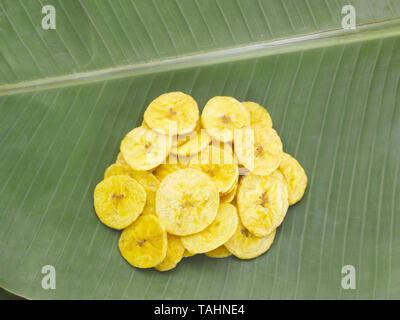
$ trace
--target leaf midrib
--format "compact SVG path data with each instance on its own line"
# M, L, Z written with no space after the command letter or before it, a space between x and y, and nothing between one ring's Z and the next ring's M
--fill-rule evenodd
M163 72L182 69L230 62L273 55L318 48L364 41L376 40L400 35L400 17L385 20L359 25L355 30L335 29L288 38L271 40L227 48L195 53L145 62L123 65L116 67L93 70L85 72L67 74L60 76L41 78L9 84L0 85L0 96L49 89L72 86L133 76L144 75L157 72Z

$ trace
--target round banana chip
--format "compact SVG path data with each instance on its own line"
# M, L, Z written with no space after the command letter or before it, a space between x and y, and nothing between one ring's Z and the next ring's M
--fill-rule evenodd
M183 257L185 258L190 257L196 255L189 252L189 251L185 249L184 252Z
M239 180L239 174L236 178L236 179L234 183L229 190L221 194L221 197L229 194L233 191L238 184Z
M126 164L127 164L124 158L123 157L122 153L120 151L117 156L117 158L115 162L115 163Z
M276 170L269 176L248 175L242 179L238 189L237 200L238 209L240 218L244 226L257 237L261 237L271 234L282 222L288 209L288 191L286 182L280 171Z
M223 142L233 141L234 136L234 130L244 128L242 127L250 126L250 114L241 103L232 97L218 96L209 100L204 107L201 117L201 121L202 125L212 137Z
M188 235L181 238L184 247L191 253L204 253L215 249L222 245L231 238L236 229L238 222L238 216L235 207L227 202L220 205L217 215L212 223L202 231L195 234Z
M171 149L171 154L173 154L180 158L183 157L190 157L197 154L202 150L206 148L211 142L212 138L207 134L205 130L201 130L200 132L193 135L191 137L187 142L180 146Z
M236 183L231 191L226 194L221 196L220 198L220 202L223 203L230 203L235 198L238 186L238 184Z
M96 213L101 221L106 225L112 228L120 230L128 226L138 218L144 207L146 202L146 190L135 180L126 175L116 175L107 178L100 182L96 187L94 193L94 205Z
M189 134L180 136L173 136L172 139L172 146L171 151L176 151L177 148L183 145L191 140L192 138L193 137L197 135L197 132L195 131Z
M179 170L168 175L161 183L156 195L156 212L165 228L169 233L182 236L199 232L207 227L214 219L217 213L219 204L219 196L217 188L210 178L205 174L198 170L188 168Z
M155 195L160 183L158 179L151 173L146 171L136 171L131 169L129 165L123 162L119 162L111 165L107 169L104 176L106 178L115 175L127 175L134 179L141 184L144 188L146 192L146 204L143 210L142 214L155 214Z
M199 119L199 110L196 101L189 95L179 92L170 92L161 95L151 102L144 114L144 121L150 128L160 133L168 135L182 135L187 134L195 130L196 125Z
M120 161L121 162L117 162L109 166L106 170L104 174L104 179L108 178L109 177L117 175L126 175L131 177L132 179L133 177L133 171L129 165L127 163Z
M275 236L275 230L267 236L263 237L257 237L252 234L249 230L245 228L239 218L239 223L233 236L225 243L225 247L235 256L240 259L252 259L257 257L261 255L267 251L273 243Z
M159 187L160 183L160 181L151 173L144 171L141 172L137 171L133 171L132 177L136 180L143 186L145 190L147 195L146 200L146 204L143 210L142 214L154 214L155 216L155 201L156 193Z
M177 264L182 260L184 253L185 250L182 244L180 237L175 236L170 234L167 234L168 243L167 247L167 251L165 259L159 264L155 266L156 269L160 271L168 271L176 267Z
M119 152L116 159L114 164L117 164L122 165L126 167L131 169L133 171L138 171L133 169L129 166L129 165L125 160L122 154L122 152ZM151 173L152 169L150 170L144 170L147 172ZM115 168L111 171L115 171L113 170L117 168ZM114 173L113 175L115 175Z
M175 149L179 147L188 142L200 132L200 121L198 121L196 125L195 130L189 133L182 135L176 135L172 137L172 149Z
M232 255L230 251L226 249L227 248L223 245L215 249L205 253L205 255L206 255L211 258L224 258L228 257Z
M122 232L119 241L119 247L121 254L132 266L140 268L149 268L157 266L159 264L165 259L167 251L167 233L157 217L150 215L144 215L146 216L141 216L131 225Z
M162 181L170 174L181 169L182 169L179 164L162 164L156 168L154 172L154 174L160 182L161 181Z
M293 157L287 153L283 153L282 158L279 169L282 173L286 180L288 187L288 193L289 205L292 205L301 200L304 194L308 181L307 176L304 170L297 160Z
M256 128L241 130L237 131L235 137L235 152L241 164L254 174L267 176L277 169L279 166L283 149L282 143L280 138L275 130L271 128L266 127L264 128Z
M140 171L141 170L150 170L156 167L164 161L165 161L171 147L171 138L167 136L159 134L151 130L140 127L134 129L128 133L122 141L120 149L124 159L132 169Z
M170 154L168 158L167 159L166 163L159 165L153 172L153 173L157 178L160 181L164 180L165 177L174 172L178 170L187 168L188 164L186 163L188 160L185 162L180 161L186 159L179 159L175 156Z
M211 145L196 156L191 159L188 167L200 170L208 175L217 187L218 191L222 194L229 192L237 181L239 173L238 165L231 148L227 145L223 148L221 148Z
M246 109L250 114L250 122L251 120L250 126L254 128L259 127L271 127L272 129L272 120L267 110L257 103L253 102L242 102L242 103Z

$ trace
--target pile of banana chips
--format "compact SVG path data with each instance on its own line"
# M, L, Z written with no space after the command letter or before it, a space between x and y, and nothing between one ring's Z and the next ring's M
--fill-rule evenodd
M307 185L306 173L296 159L284 152L280 137L273 128L271 117L265 108L255 102L241 102L232 97L216 96L208 101L200 114L197 103L191 96L181 92L169 92L161 95L151 102L145 111L142 125L132 130L123 138L117 160L105 170L104 179L96 187L94 193L94 208L99 219L107 226L122 231L118 244L121 255L135 268L155 268L160 271L172 270L183 258L203 253L212 258L223 258L233 255L240 259L252 259L265 253L273 243L276 230L283 221L289 206L294 204L302 198Z

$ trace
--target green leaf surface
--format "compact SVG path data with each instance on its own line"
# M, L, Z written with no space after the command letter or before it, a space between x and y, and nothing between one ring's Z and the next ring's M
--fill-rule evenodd
M154 9L139 1L113 1L112 8L104 1L62 1L70 10L87 6L92 22L73 14L82 32L58 30L68 49L82 59L72 68L64 57L58 71L49 64L42 78L31 62L44 59L33 43L24 45L32 52L32 61L10 45L20 38L27 42L34 30L21 26L20 36L7 38L8 44L2 42L0 66L7 60L16 77L1 67L0 108L0 285L25 297L36 299L108 298L123 299L347 299L400 298L400 142L400 25L398 21L374 24L351 32L341 31L276 43L268 40L337 27L337 21L321 7L328 1L255 1L273 9L296 6L298 11L290 16L291 23L304 23L304 29L289 27L289 21L276 19L284 29L276 28L273 35L245 34L238 21L234 42L221 43L218 48L241 44L248 46L139 65L135 62L177 55L167 45L170 38L154 39L157 48L165 48L162 56L151 56L151 49L135 57L123 47L128 45L115 25L111 12L118 7L128 16L140 11L141 21L153 21ZM104 227L94 213L92 196L95 185L102 179L104 170L114 161L124 134L141 123L143 112L150 101L162 93L173 89L190 93L202 108L207 100L216 95L231 95L240 100L254 100L267 108L283 141L285 150L297 158L308 174L309 186L302 201L290 208L270 250L255 260L243 261L233 258L213 259L200 255L185 259L171 272L131 268L120 255L117 245L120 232ZM176 25L164 18L165 29L180 47L178 54L216 49L205 41L207 33L201 31L197 10L185 14L186 25L196 36L179 25L181 19L176 17ZM151 6L192 4L204 10L204 26L214 30L213 23L219 23L205 14L213 14L212 5L226 6L219 11L232 20L243 1L221 1L202 1L150 2ZM358 15L366 21L380 21L396 14L397 1L353 1L363 6ZM94 37L84 41L98 54L85 63L84 56L75 52L83 47L74 37L92 35L93 24L108 30L103 42ZM341 268L352 264L356 271L356 290L343 290ZM42 288L42 268L52 264L56 270L56 290ZM257 25L261 21L273 22L274 10L265 10L257 19L255 10L243 26ZM0 5L2 12L19 11L22 1L3 1ZM146 44L146 34L141 30L127 35L131 42ZM101 42L113 47L114 61L98 46ZM160 25L146 26L153 37L163 35ZM103 69L128 62L132 64L112 71ZM2 36L12 28L1 19ZM60 54L58 45L49 45L49 53ZM329 1L329 8L340 7L342 1ZM71 72L95 70L76 78ZM128 4L137 6L137 10L127 11L121 6ZM312 24L307 12L311 8L317 24ZM112 41L124 43L120 48L114 47ZM260 47L252 42L267 39ZM195 39L198 47L189 45ZM137 18L128 22L135 26Z
M350 4L356 7L357 24L365 24L393 18L400 16L400 2L396 0L204 0L49 0L2 0L0 4L0 84L11 83L79 72L106 68L225 48L341 28L342 6ZM56 30L43 30L40 24L44 16L41 9L45 5L53 5L56 10Z
M1 288L0 289L0 300L21 300L24 299L7 291Z

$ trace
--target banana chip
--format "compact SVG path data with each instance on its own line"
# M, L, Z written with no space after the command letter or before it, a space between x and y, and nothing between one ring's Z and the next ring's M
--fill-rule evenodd
M204 253L215 249L222 245L231 238L236 229L238 222L238 218L236 208L232 205L228 203L222 203L220 206L214 221L206 228L200 232L182 237L181 239L184 247L191 253Z
M171 152L174 151L176 152L176 149L181 146L185 144L191 140L191 139L197 135L197 132L195 131L189 134L185 135L177 136L173 136L172 139L172 145Z
M215 249L205 253L205 255L206 255L211 258L224 258L228 257L232 255L230 251L226 249L227 248L223 245Z
M146 190L135 180L126 175L116 175L105 179L96 186L94 193L94 205L96 213L101 221L106 225L112 228L120 230L128 226L138 218L144 207L146 202Z
M126 162L123 156L122 152L119 152L116 159L114 164L122 165L128 167L126 168L130 168L133 171L139 171L137 170L132 169L130 165ZM152 169L148 170L142 170L151 173L152 171ZM113 169L112 171L114 171ZM140 171L142 171L141 169Z
M94 191L94 207L99 220L111 228L120 230L130 225L140 214L142 212L146 202L146 191L137 181L125 175L116 175L105 179L97 185Z
M232 189L231 191L230 191L226 194L221 196L220 198L220 202L223 203L225 202L230 203L235 198L238 186L237 182Z
M156 195L156 211L158 216L168 232L175 235L187 235L199 232L207 227L214 219L217 213L219 204L219 196L218 191L215 185L209 177L209 176L198 170L188 168L179 170L168 175L161 183Z
M237 187L239 180L239 174L236 178L234 183L229 190L223 193L221 193L221 196L225 196L232 192Z
M242 104L237 100L231 97L219 96L209 99L204 108L201 117L201 124L214 139L224 142L228 142L233 140L234 132L235 129L240 129L250 125L250 114Z
M124 160L125 160L132 169L140 171L141 170L150 170L155 168L165 160L171 147L171 138L167 136L159 134L154 131L146 129L144 127L140 127L134 129L126 135L126 137L122 140L120 149Z
M180 92L171 92L169 93L165 93L153 100L147 108L144 114L144 121L150 128L162 134L169 135L171 134L171 129L175 127L176 133L178 135L184 135L194 131L199 118L199 112L197 103L191 96Z
M170 174L181 169L182 169L179 164L162 164L156 168L154 172L154 174L160 182L162 181Z
M250 126L254 128L261 127L271 127L272 129L272 120L267 110L257 103L253 102L242 102L243 105L250 114Z
M160 183L158 179L151 173L146 171L136 171L130 168L129 165L124 162L118 162L108 167L105 173L104 177L107 178L114 175L127 175L134 179L141 184L144 188L146 192L146 204L143 210L142 214L155 214L155 195Z
M235 137L235 152L240 163L251 172L254 174L267 176L278 168L281 160L283 146L280 138L275 130L271 128L266 127L264 128L253 128L249 130L237 131Z
M171 149L171 154L173 154L180 158L183 157L190 157L197 154L202 150L206 148L211 142L212 138L204 131L206 130L201 130L201 131L191 136L191 138L186 142L182 145Z
M271 234L282 222L288 209L288 191L286 182L280 171L276 170L269 176L264 176L250 175L243 178L238 189L237 200L238 209L240 218L244 226L257 237L261 237Z
M304 194L308 181L307 176L304 170L297 160L293 157L287 153L283 153L282 160L279 169L282 173L286 180L288 187L288 193L289 205L292 205L301 200Z
M151 268L157 266L165 259L167 252L167 233L157 217L150 215L146 215L140 217L131 225L122 232L119 241L119 247L121 255L134 267L143 268Z
M122 153L120 151L117 156L117 158L115 162L115 163L122 164L127 164L123 157Z
M185 250L182 244L180 237L175 236L170 234L167 234L168 243L167 247L167 251L165 259L159 264L155 267L157 270L162 271L168 271L176 267L177 264L182 260L184 253Z
M171 152L175 149L190 141L193 138L200 132L200 121L198 121L194 130L194 131L191 132L183 135L176 135L172 137L172 147Z
M229 192L233 187L238 178L239 172L238 165L231 149L227 144L224 148L221 148L211 145L197 156L192 158L188 167L200 170L208 175L217 187L218 191L222 194Z
M267 251L273 243L275 236L275 230L267 236L263 237L257 237L252 234L249 230L245 228L239 218L239 223L233 236L225 243L225 247L235 256L240 259L252 259L257 257L261 255Z
M172 173L181 169L186 169L188 165L187 161L186 163L181 161L175 156L170 154L168 158L167 159L166 163L159 165L153 172L153 173L157 178L160 182L167 176Z
M196 255L189 252L189 251L185 249L184 252L183 257L185 258L190 257Z
M126 163L122 161L118 162L117 162L109 166L106 170L104 174L104 179L108 178L109 177L117 175L126 175L131 177L132 179L133 177L133 171L130 166Z
M138 172L140 171L134 171L132 175L132 177L136 180L143 186L145 190L147 195L146 200L146 204L143 210L142 214L156 214L155 211L155 201L156 193L160 184L160 181L151 173L144 171Z

